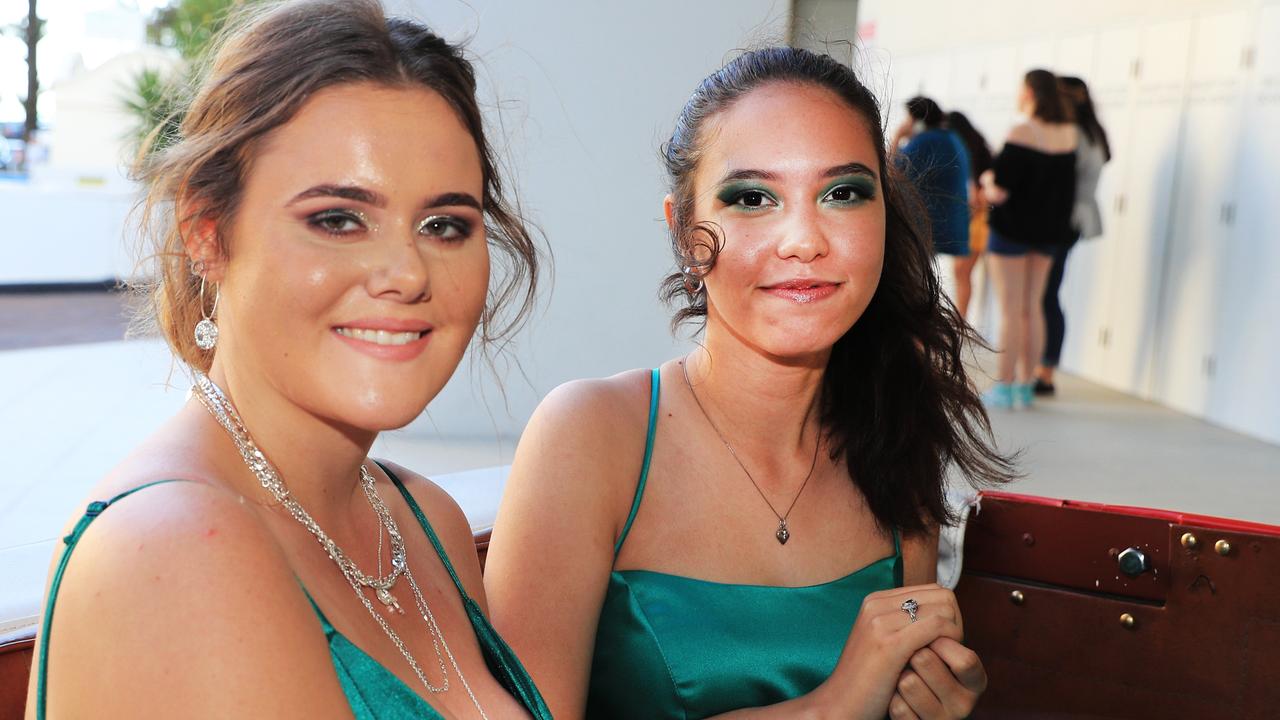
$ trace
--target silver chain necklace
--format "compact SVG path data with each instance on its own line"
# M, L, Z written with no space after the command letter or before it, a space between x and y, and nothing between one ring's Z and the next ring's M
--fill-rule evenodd
M817 438L810 468L790 505L785 513L779 513L755 480L732 446L710 417L693 388L687 372L687 357L680 364L685 382L697 406L708 423L770 509L779 521L774 537L784 546L790 537L788 518L806 487L814 471L821 442L821 435Z
M446 655L481 719L489 720L464 676L408 566L403 538L388 508L377 493L374 479L364 464L360 468L360 481L363 492L379 519L379 569L377 577L366 576L291 495L279 474L251 438L235 408L219 387L203 373L196 369L194 393L209 412L228 433L246 464L266 490L301 524L314 536L338 567L367 611L397 648L428 692L436 695L450 690L450 679L445 660ZM442 678L441 686L433 685L400 637L376 610L361 588L370 587L387 609L403 614L404 610L389 592L401 575L409 582L416 607L428 627ZM384 529L390 540L392 570L387 576L381 576L381 536Z

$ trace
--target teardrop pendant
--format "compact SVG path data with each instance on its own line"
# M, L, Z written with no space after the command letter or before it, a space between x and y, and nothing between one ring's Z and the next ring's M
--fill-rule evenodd
M775 536L780 544L786 544L790 536L786 520L780 520L779 526L775 534Z

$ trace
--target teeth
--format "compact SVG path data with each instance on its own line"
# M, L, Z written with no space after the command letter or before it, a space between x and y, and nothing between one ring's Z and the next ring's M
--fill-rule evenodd
M423 333L415 332L391 332L383 330L338 327L336 331L343 336L380 345L404 345L419 339Z

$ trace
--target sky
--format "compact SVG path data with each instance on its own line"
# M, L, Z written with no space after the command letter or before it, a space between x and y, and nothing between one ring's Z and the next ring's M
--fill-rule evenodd
M46 33L38 46L38 67L42 89L47 89L70 75L79 63L91 69L120 53L133 50L144 43L144 22L156 8L167 4L166 0L39 0L38 13L46 22ZM26 92L26 44L10 30L0 37L0 122L19 122L24 116L20 99ZM26 16L28 0L0 0L0 26L11 26ZM40 108L42 119L51 119L56 109L46 104Z

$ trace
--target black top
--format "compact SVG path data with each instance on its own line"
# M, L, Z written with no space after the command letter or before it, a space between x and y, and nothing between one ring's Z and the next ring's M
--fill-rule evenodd
M989 226L1005 238L1023 244L1040 247L1068 244L1076 237L1071 224L1076 181L1074 152L1048 153L1017 144L1007 143L994 161L995 183L1009 192L1006 202L993 208L989 215Z

